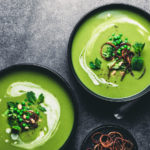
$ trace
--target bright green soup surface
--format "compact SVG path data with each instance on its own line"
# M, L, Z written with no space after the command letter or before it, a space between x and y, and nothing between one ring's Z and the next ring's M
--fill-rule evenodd
M75 36L73 41L71 55L74 69L78 77L83 84L89 89L95 93L102 96L112 98L123 98L132 96L140 92L146 88L150 83L149 77L150 73L150 65L149 61L150 55L150 22L138 14L127 10L113 9L115 10L109 10L102 12L96 14L87 19L79 28ZM120 81L120 77L119 73L109 79L108 78L108 70L106 65L108 62L100 57L100 48L103 44L107 42L112 33L118 34L121 33L123 34L123 38L127 37L129 42L131 45L138 41L138 42L145 43L145 47L142 53L142 57L144 57L144 65L146 68L146 72L144 76L139 80L135 79L143 72L141 71L134 71L135 77L133 77L128 73L125 77L123 81ZM95 60L96 57L102 61L102 65L100 70L92 70L89 66L89 62ZM112 82L112 85L108 84ZM117 86L111 86L115 84Z
M15 71L11 71L7 74L0 76L0 134L0 150L20 150L24 149L39 150L58 150L63 145L70 135L74 124L74 108L72 103L71 98L64 87L57 81L44 73L32 70L19 70ZM18 101L22 102L25 97L25 93L22 91L32 91L38 94L42 92L45 97L45 106L47 109L47 113L41 113L41 121L36 129L32 129L28 131L23 132L19 134L19 139L15 140L11 136L10 130L10 126L8 125L7 118L4 114L7 109L7 101ZM24 94L19 93L23 92Z

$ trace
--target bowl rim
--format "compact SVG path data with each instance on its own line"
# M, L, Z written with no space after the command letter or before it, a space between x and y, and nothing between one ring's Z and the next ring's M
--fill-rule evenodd
M60 150L65 150L66 148L70 143L76 132L77 127L78 123L78 113L77 100L76 102L77 98L77 95L74 93L72 88L66 80L58 73L52 69L46 66L40 64L32 63L21 63L17 64L11 65L10 66L3 68L5 69L0 70L0 76L8 72L9 71L14 71L20 69L32 69L32 68L38 71L42 72L42 73L52 77L55 80L64 88L70 97L70 101L71 101L74 113L74 123L72 128L70 134L64 143L59 149Z
M74 38L77 32L80 27L84 22L85 21L90 17L95 14L99 12L111 9L117 9L115 8L125 9L129 10L133 12L136 12L145 18L150 21L150 14L143 9L129 4L119 3L112 3L104 5L103 5L99 7L95 8L87 13L83 16L79 20L73 28L73 29L70 35L68 43L67 55L68 59L69 66L71 71L74 78L77 82L78 85L83 88L86 92L100 100L112 102L116 103L127 102L132 101L136 99L139 99L144 95L150 91L150 85L148 86L140 92L134 95L127 97L120 98L116 98L106 97L99 94L97 94L93 91L88 88L80 79L75 71L74 66L73 68L72 55L72 46Z
M83 150L83 147L89 137L92 133L98 131L96 130L100 130L104 128L116 128L123 131L123 132L127 133L129 137L131 137L135 145L136 150L138 150L138 145L135 139L131 133L130 131L129 131L125 128L119 125L113 124L103 124L105 125L101 125L94 128L90 130L86 136L84 138L81 145L80 150Z

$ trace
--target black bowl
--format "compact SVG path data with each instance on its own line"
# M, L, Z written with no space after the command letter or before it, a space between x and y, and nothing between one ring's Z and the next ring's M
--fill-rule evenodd
M86 87L80 80L80 79L76 73L73 66L71 53L72 53L71 49L72 49L73 40L78 30L83 23L89 18L95 14L99 12L101 12L107 10L111 10L119 8L129 10L138 14L139 14L145 18L150 21L150 14L146 12L140 8L135 7L135 6L123 4L108 4L110 5L105 5L97 8L92 11L91 11L81 18L74 28L70 36L70 38L68 44L68 60L70 68L75 80L76 80L79 86L80 86L87 92L91 95L99 99L111 102L126 102L141 98L144 95L150 91L150 86L149 86L139 93L138 93L135 95L129 97L121 98L110 98L99 95L94 92Z
M120 132L124 137L125 139L129 140L133 143L134 147L133 150L138 150L138 147L136 142L134 138L131 134L130 132L123 128L119 126L113 125L104 125L99 127L98 127L94 129L90 132L89 133L84 140L81 146L80 150L86 150L87 148L91 148L93 146L92 143L91 138L92 134L97 133L95 132L100 132L106 134L109 132L114 131Z
M78 112L78 108L76 104L76 96L72 90L70 86L65 80L64 78L54 71L48 68L41 65L35 64L15 64L17 65L13 65L6 68L2 70L0 70L0 76L4 76L5 74L9 74L9 72L17 70L31 70L39 72L43 72L42 73L47 75L51 77L55 80L57 80L57 81L67 92L70 97L71 100L73 105L74 113L74 125L73 127L70 135L64 144L60 149L61 150L66 150L68 145L69 145L76 131L77 124Z

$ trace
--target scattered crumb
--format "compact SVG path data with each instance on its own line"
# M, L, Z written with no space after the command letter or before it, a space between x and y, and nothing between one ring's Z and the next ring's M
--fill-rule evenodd
M111 76L114 76L116 74L116 70L114 70L113 72L112 70Z
M22 105L21 104L17 104L19 105L17 106L20 111L22 109Z
M122 62L123 61L119 62L119 66L120 66L124 63Z
M120 71L120 75L123 76L124 75L124 71Z

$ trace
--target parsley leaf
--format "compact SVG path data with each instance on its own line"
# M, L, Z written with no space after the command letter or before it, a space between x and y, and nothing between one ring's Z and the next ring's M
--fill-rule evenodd
M95 60L95 65L97 69L100 69L101 67L101 62L97 57Z
M89 64L90 68L94 70L102 68L101 67L101 63L102 63L97 57L95 60L95 63L91 61Z
M36 100L35 93L31 91L29 92L27 92L27 98L30 103L34 104Z
M94 63L92 62L90 62L89 65L91 69L96 69L96 67Z
M40 104L44 102L44 95L41 93L38 98L37 103Z
M146 43L140 43L136 42L133 46L135 53L139 55L140 56L142 51L143 51L145 44Z
M15 107L17 105L13 102L7 102L7 104L8 108L13 107Z
M40 105L39 104L38 108L40 111L45 112L47 110L45 108Z

